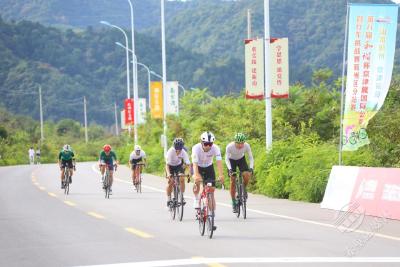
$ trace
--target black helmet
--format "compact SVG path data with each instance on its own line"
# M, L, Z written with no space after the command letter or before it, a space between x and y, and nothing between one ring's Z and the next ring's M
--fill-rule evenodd
M182 150L184 146L184 142L182 138L175 138L173 142L173 147L174 145L175 150Z

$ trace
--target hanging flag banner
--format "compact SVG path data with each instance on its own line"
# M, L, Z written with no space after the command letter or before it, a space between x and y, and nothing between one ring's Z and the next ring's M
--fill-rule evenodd
M390 85L392 73L396 40L398 5L382 4L377 5L369 4L351 4L349 9L348 48L348 61L347 72L346 95L343 123L343 150L353 151L364 145L369 144L369 140L366 130L369 120L376 114L383 104Z
M288 42L288 38L271 38L270 43L270 78L271 98L288 98L289 94L289 65Z
M176 81L170 81L166 83L166 110L167 114L171 114L178 115L179 111L179 101L178 82Z
M124 103L125 117L125 124L129 125L130 124L134 124L134 104L133 99L125 99Z
M128 126L129 125L125 124L125 110L122 110L121 113L121 129L126 130L128 129Z
M139 98L138 101L138 124L144 124L146 121L146 98Z
M264 99L264 90L265 92L264 83L264 50L263 39L250 39L245 41L245 65L246 99Z
M163 118L163 97L162 82L160 81L153 81L155 82L151 82L151 89L150 87L151 93L151 117L154 118Z

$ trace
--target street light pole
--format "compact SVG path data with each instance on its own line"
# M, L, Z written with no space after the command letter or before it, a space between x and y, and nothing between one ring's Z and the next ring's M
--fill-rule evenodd
M84 96L84 116L85 132L85 142L88 143L88 136L87 121L87 116L86 101L86 97Z
M44 138L44 134L43 119L43 115L42 100L41 85L39 85L39 100L40 112L40 116L41 132L41 141L43 144Z
M132 61L133 75L133 88L134 108L134 140L136 145L138 141L137 138L137 122L138 114L137 110L138 102L138 88L137 67L137 59L135 51L135 44L134 19L133 6L131 0L127 0L130 6L131 18L131 33L132 51L131 49L132 57L136 60ZM129 46L126 47L129 48Z
M269 0L264 0L264 43L265 41L264 48L264 59L265 65L264 69L265 81L265 95L266 109L265 107L266 115L265 113L266 119L266 148L268 152L272 147L272 112L271 93L269 73L270 71L270 57L269 53L270 49L270 42L269 19Z
M126 48L126 52L127 78L127 99L130 99L130 81L129 74L130 76L129 59L129 53L127 49ZM126 33L123 29L106 21L100 21L100 23L116 29L117 29L122 32L125 38L126 47L129 47L127 34ZM131 127L129 124L128 128L129 136L131 133ZM135 142L137 138L136 134L138 134L135 131Z
M150 75L152 71L150 71L150 68L144 64L137 61L137 58L135 54L133 54L134 61L136 61L136 65L139 65L143 67L147 70L148 74L148 97L149 107L150 109L151 101L150 91L151 85L151 75ZM115 44L127 50L132 52L132 50L130 49L118 42L115 42Z
M167 152L167 132L166 113L166 96L165 92L166 86L166 79L167 75L166 70L166 55L165 34L165 15L164 6L165 0L161 0L161 25L162 45L162 69L163 99L163 127L164 147L164 156L166 156Z

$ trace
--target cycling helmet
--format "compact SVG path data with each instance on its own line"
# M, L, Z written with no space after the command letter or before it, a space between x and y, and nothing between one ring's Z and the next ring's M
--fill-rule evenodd
M63 146L63 150L66 151L70 151L71 149L70 145L66 144Z
M110 152L111 150L111 146L108 144L107 144L103 146L103 150L106 152Z
M173 147L174 145L175 150L182 150L184 146L184 142L182 138L175 138L173 142Z
M246 136L242 133L236 133L234 139L235 143L244 143L246 140Z
M135 151L141 151L141 147L139 145L135 145L134 148Z
M202 133L200 138L201 140L201 142L208 142L213 143L215 141L215 137L212 133L207 131L207 132Z

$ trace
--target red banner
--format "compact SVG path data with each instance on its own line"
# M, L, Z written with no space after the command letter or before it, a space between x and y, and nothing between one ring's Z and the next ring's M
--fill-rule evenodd
M125 99L124 105L125 109L125 125L134 124L134 104L133 99Z

